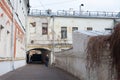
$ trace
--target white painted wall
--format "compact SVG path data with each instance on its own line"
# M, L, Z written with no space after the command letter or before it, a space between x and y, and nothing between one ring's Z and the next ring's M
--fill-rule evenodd
M49 24L50 25L49 23L50 19L46 17L45 18L43 17L30 17L29 16L28 21L27 28L28 26L27 30L27 34L28 34L27 38L27 42L28 44L32 44L30 42L32 41L30 40L35 40L35 44L44 44L42 43L46 44L50 44L49 40L52 40L49 38L52 38L48 36L50 35L47 35L42 35L42 23L48 23L48 27L49 25L48 30L49 31L48 34L50 33L51 26L50 28ZM33 26L29 23L34 23L32 22L36 22L36 27L31 27Z
M19 3L20 0L10 0L10 2L7 1L9 0L1 0L0 3L2 4L0 8L0 26L1 24L4 28L1 30L0 31L0 44L1 48L0 49L0 75L2 75L12 70L14 69L12 68L16 69L25 65L26 64L25 60L26 55L25 44L25 30L24 30L26 26L27 15L28 7L26 6L27 4L25 3L27 0L26 1L22 0L21 1L21 3ZM23 38L20 37L21 33L23 33ZM12 5L14 8L14 10L12 10ZM13 60L15 61L12 61L12 59L13 57L14 58ZM12 18L12 14L14 15ZM6 32L10 31L9 32L9 33ZM14 20L13 22L11 21Z
M10 57L11 55L10 56L10 51L11 47L10 49L11 45L11 33L12 33L11 30L12 24L10 20L3 10L2 9L1 7L0 10L0 14L3 14L3 17L0 17L0 21L2 21L0 23L4 28L0 30L0 44L2 47L0 49L0 57ZM10 33L10 34L7 34L7 31L11 32ZM8 25L7 23L6 25L7 21L9 21Z
M61 38L61 27L63 26L67 27L68 35L67 34L68 38L67 37L68 42L70 42L71 44L72 40L72 35L71 37L72 33L72 27L78 27L78 30L87 30L87 27L92 27L94 31L104 31L106 27L107 28L112 28L114 25L114 20L113 19L109 19L101 18L103 19L99 18L73 18L59 17L55 17L54 19L55 21L54 22L55 28L54 28L56 35L55 33L56 37L57 37L59 34Z
M17 60L19 61L15 61L14 64L14 68L16 69L22 67L26 65L26 60Z
M9 62L4 61L6 62L0 62L0 76L10 71L12 71L12 67L11 62L7 61Z
M39 16L28 16L27 31L27 44L32 45L39 44L37 45L46 44L53 44L52 39L53 41L53 35L54 37L54 42L55 44L62 43L67 43L72 44L72 27L78 27L78 30L87 30L87 27L92 27L94 31L105 31L105 28L112 28L113 25L114 27L114 19L106 18L90 18L82 17L84 18L68 17L56 17L58 16L53 17ZM48 23L48 35L42 35L42 23ZM67 27L67 39L61 39L61 27ZM64 48L62 47L58 47L60 48L56 48L55 51L58 52L56 51L61 51L62 48L64 49L67 49L71 47L65 48L64 46ZM31 27L33 26L29 23L34 23L32 22L36 22L36 27ZM31 44L31 40L34 40L34 44ZM54 32L54 36L53 34Z
M0 62L0 76L7 73L8 72L13 71L13 66L14 64L14 69L16 69L26 65L26 64L25 60L20 60L18 61L13 61L15 62L10 61L6 61Z
M10 0L11 3L14 8L14 12L19 16L15 16L18 17L15 19L18 19L19 18L21 22L20 25L21 23L24 28L26 27L27 13L28 11L27 4L26 0L19 0L13 1L15 0Z

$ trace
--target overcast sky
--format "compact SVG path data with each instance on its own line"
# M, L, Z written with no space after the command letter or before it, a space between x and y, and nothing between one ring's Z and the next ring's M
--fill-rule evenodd
M80 4L84 4L85 5L81 7L82 11L106 11L115 12L119 12L120 10L120 0L30 0L31 9L37 9L44 10L51 9L52 11L61 10L70 10L68 9L73 8L73 10L78 10L79 12L79 6Z

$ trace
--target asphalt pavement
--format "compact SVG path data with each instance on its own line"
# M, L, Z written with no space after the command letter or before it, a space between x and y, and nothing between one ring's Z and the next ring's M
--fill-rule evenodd
M29 64L25 66L10 72L4 75L0 76L0 80L80 80L78 79L67 72L58 68L54 67L49 67L51 66L47 67L45 65L37 64Z

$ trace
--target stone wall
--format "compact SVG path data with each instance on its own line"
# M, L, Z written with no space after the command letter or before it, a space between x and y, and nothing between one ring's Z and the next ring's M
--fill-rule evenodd
M69 53L73 51L71 50L69 51L66 51L58 55L56 55L56 66L62 69L64 69L64 70L69 72L75 76L81 79L82 80L86 80L86 74L87 76L86 71L86 67L84 66L86 66L85 62L86 64L85 56L77 54Z
M57 52L55 56L56 58L56 66L60 68L65 70L65 71L69 72L80 79L81 80L110 80L111 77L108 76L110 75L109 70L110 70L109 63L108 64L109 60L104 57L109 55L107 55L106 56L106 52L107 54L110 52L106 50L102 52L105 54L102 58L99 68L98 66L95 66L95 68L92 68L90 69L87 58L88 53L87 55L86 51L88 42L90 38L94 36L103 35L102 33L94 32L74 32L73 35L73 49L64 51L58 53Z

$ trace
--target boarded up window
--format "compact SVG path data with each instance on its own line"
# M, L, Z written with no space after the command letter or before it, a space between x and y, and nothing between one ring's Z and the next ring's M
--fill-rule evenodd
M42 35L47 35L48 33L48 23L42 23Z

